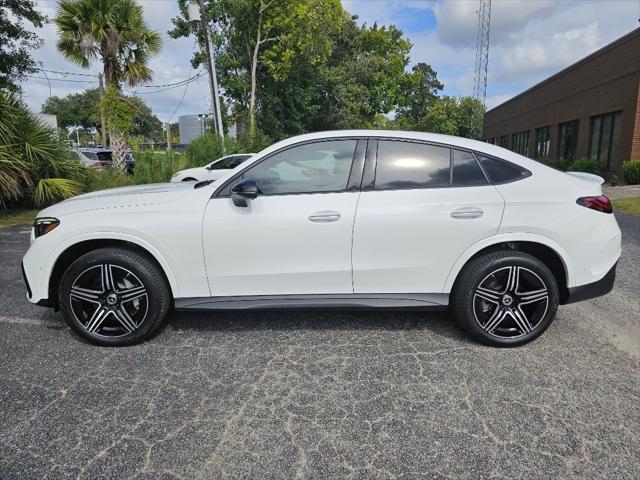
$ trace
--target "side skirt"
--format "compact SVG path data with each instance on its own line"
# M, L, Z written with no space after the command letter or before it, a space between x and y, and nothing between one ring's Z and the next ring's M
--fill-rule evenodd
M285 309L296 308L305 309L309 308L358 309L376 308L445 310L448 306L449 294L435 293L433 294L332 294L310 295L280 295L258 296L190 297L174 299L175 309L179 311L192 310L238 310L261 309Z

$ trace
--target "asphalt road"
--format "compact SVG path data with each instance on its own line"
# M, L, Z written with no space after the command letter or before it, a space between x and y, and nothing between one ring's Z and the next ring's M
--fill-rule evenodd
M614 291L607 297L563 307L550 329L536 342L517 349L493 349L469 342L445 316L410 312L316 312L293 311L173 315L164 331L147 344L121 349L98 348L81 342L63 323L59 315L26 302L18 264L28 242L28 226L0 229L0 479L63 478L143 478L147 479L198 478L404 478L640 478L640 218L618 215L623 231L623 254Z

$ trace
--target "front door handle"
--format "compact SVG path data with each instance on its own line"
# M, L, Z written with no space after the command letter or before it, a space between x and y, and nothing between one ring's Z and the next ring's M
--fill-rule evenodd
M320 211L309 215L308 220L313 222L322 223L335 222L339 220L341 216L338 212L334 211Z
M481 217L483 215L483 211L479 208L475 207L464 207L454 211L450 214L452 218L461 219L472 219Z

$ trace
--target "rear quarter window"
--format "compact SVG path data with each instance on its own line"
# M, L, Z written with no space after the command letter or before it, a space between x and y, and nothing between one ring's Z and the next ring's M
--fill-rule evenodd
M531 171L505 160L490 156L478 153L477 156L480 163L493 184L499 184L508 183L520 180L531 175Z

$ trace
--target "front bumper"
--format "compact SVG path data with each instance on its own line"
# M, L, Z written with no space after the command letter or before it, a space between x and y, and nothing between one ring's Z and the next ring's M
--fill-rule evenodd
M575 287L569 288L569 293L568 297L564 303L566 304L573 303L594 298L608 294L613 288L615 280L617 263L617 261L606 274L603 278L595 282Z

